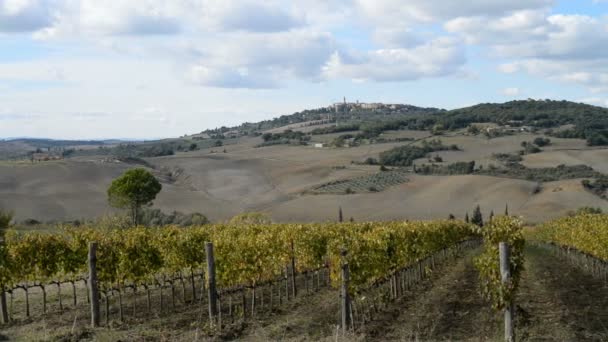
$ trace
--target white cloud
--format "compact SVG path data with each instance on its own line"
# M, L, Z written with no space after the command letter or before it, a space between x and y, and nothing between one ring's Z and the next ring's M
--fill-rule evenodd
M384 47L391 48L410 48L424 43L425 39L427 35L415 32L411 29L404 27L396 27L394 28L380 28L374 31L373 35L374 41L380 44Z
M501 65L498 69L503 72L508 72L512 73L522 71L534 76L545 78L552 81L576 84L584 86L590 91L595 93L604 92L608 92L608 60L604 59L559 59L531 58L529 59L523 59L513 62Z
M396 0L356 0L361 12L365 15L377 21L386 23L395 19L403 20L412 19L424 21L444 20L459 17L467 17L483 15L486 16L500 16L507 12L519 10L546 8L553 4L554 0L480 0L458 1L432 0L410 0L406 1Z
M145 35L176 34L182 31L193 33L200 33L212 31L225 31L274 32L285 31L305 25L304 15L289 10L279 2L271 0L263 2L250 0L140 0L136 1L119 0L5 0L13 2L33 2L22 11L32 17L39 12L46 13L53 12L55 20L51 21L48 15L36 25L29 25L27 31L36 31L39 38L51 38L67 36L108 35ZM14 21L27 25L22 17L14 16Z
M25 51L9 51L7 60L0 59L0 80L10 80L0 85L0 103L11 107L12 129L18 129L17 119L31 113L64 113L63 126L75 118L84 122L98 120L108 127L119 117L150 124L158 123L179 126L181 122L172 115L213 115L206 125L243 121L254 108L235 105L234 97L256 104L261 113L270 107L258 94L274 94L272 112L280 113L278 106L293 108L296 101L304 108L312 105L298 95L289 97L289 87L306 88L320 104L331 89L341 92L342 80L357 82L356 88L383 89L383 85L368 85L373 82L395 82L431 78L456 77L470 85L498 89L494 96L521 96L521 90L497 85L495 75L485 75L488 66L508 75L509 83L524 84L525 80L517 80L521 72L554 82L580 85L593 94L587 97L601 103L608 93L608 29L608 17L558 14L553 0L482 0L460 1L430 0L157 0L0 0L0 35L18 42L1 46ZM199 105L205 109L201 113L192 110ZM29 32L37 41L25 38ZM447 101L438 98L438 107ZM178 128L188 132L190 125ZM95 112L107 115L95 117Z
M579 102L585 103L593 105L598 106L608 107L608 99L604 98L596 97L590 97L588 98L583 98L576 100Z
M426 77L436 77L457 74L465 63L464 51L457 41L447 38L439 38L412 48L381 49L362 53L350 54L335 53L325 67L325 75L329 78L346 78L355 80L390 81L413 80Z
M498 70L503 73L510 74L517 72L520 69L518 63L503 63L505 64L501 64L498 66Z
M516 87L508 87L510 88L505 88L501 90L501 94L508 97L515 97L519 95L520 95L520 89Z
M523 10L513 12L503 17L480 16L460 17L449 20L444 24L444 28L449 32L462 35L466 40L468 44L486 44L492 46L503 46L507 44L518 44L522 42L534 42L541 41L546 38L547 31L546 26L546 10Z
M279 86L280 82L276 76L270 73L266 73L260 70L252 73L246 68L241 68L235 69L227 67L209 67L201 64L191 66L186 72L186 77L191 83L206 86L225 88L275 88Z
M0 32L30 32L42 29L52 25L54 18L54 14L49 1L45 0L2 0L0 3Z
M279 6L270 4L269 2L237 1L229 1L222 1L210 2L202 8L203 22L219 30L226 31L273 32L286 31L304 25L303 19Z
M335 42L330 34L303 31L302 30L269 34L253 33L225 34L218 36L217 40L212 40L201 46L191 46L188 50L198 56L195 61L187 63L186 71L187 79L199 85L233 88L275 88L290 80L301 79L312 81L320 80L322 68L336 48ZM205 48L209 45L213 45L213 49Z
M99 1L95 0L64 0L64 5L58 16L56 23L38 35L49 38L67 36L110 35L141 35L174 34L179 32L181 28L181 19L186 10L181 1L167 2L156 0L140 0L136 1L110 0Z
M574 15L552 14L545 10L526 11L516 11L497 19L486 16L458 18L449 21L444 25L447 31L460 35L470 44L475 44L488 48L492 56L510 60L499 65L498 71L511 74L522 71L554 81L583 85L590 90L599 91L608 87L608 52L605 48L608 44L608 17L592 17L584 15Z

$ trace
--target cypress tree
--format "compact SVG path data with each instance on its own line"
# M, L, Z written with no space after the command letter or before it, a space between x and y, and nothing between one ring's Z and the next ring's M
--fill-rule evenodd
M471 219L471 223L475 224L481 227L482 225L483 227L483 217L479 206L478 204L474 211L473 215Z
M466 212L465 217L465 222L468 223L470 222L468 212Z
M505 207L505 216L509 216L508 208L508 204L506 204Z
M343 214L342 209L343 208L339 207L339 222L343 222Z

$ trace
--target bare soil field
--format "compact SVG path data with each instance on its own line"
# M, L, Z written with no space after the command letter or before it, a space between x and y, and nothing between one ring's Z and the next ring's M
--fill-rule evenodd
M366 176L379 172L377 166L351 164L369 157L377 158L381 152L410 142L376 144L347 148L315 148L311 146L291 146L283 145L255 148L262 140L258 138L239 138L234 144L145 160L156 168L154 172L163 179L163 189L153 204L164 211L201 212L214 221L225 220L244 211L264 211L277 221L324 221L336 219L338 207L342 207L347 218L369 220L444 218L451 214L461 217L479 204L486 215L492 210L498 214L508 204L511 212L522 216L531 223L562 215L581 206L608 208L608 203L585 191L578 180L565 181L545 184L540 193L533 194L536 183L526 181L482 176L430 176L408 175L408 183L391 187L382 192L358 193L347 195L332 194L314 195L304 193L315 187L329 182ZM0 207L14 211L18 220L33 218L41 221L78 219L96 217L115 212L107 203L106 190L112 180L129 168L137 165L103 162L105 157L81 157L72 159L35 163L0 162ZM512 153L521 149L521 141L532 141L535 135L524 134L488 140L479 136L439 136L444 144L457 144L463 151L438 152L446 162L465 161L490 162L493 153ZM525 157L528 166L542 166L585 162L601 171L608 171L607 150L566 151L561 149L584 148L584 141L574 139L552 139L553 144L544 148L545 152ZM404 132L388 133L420 139L428 132Z
M296 123L288 125L267 130L264 132L273 133L281 133L289 129L295 131L300 131L306 133L318 128L323 128L328 127L336 125L332 123L320 124L316 124L316 122L312 122L313 124L309 121L308 122Z
M447 218L450 213L462 219L467 211L470 215L475 205L479 204L486 217L492 209L495 213L503 213L507 204L510 214L521 215L527 222L540 222L550 218L561 216L574 209L583 206L594 206L608 209L608 202L602 201L582 188L579 181L564 181L548 183L538 194L533 194L537 183L528 181L482 176L417 176L411 176L409 182L379 193L344 195L326 195L302 196L281 204L271 209L272 217L279 221L326 221L335 219L338 207L342 207L346 218L353 217L356 221L377 220Z
M528 167L553 167L560 164L569 165L578 165L582 164L590 166L596 170L603 173L608 173L608 149L581 150L575 149L570 150L549 151L535 154L526 155L522 163L523 164Z
M434 155L439 155L446 163L450 163L462 161L476 161L478 164L486 166L492 164L496 165L497 161L493 158L493 154L500 153L518 153L522 148L521 143L525 141L530 142L539 137L544 137L541 135L524 133L519 135L501 137L488 139L481 135L473 136L463 135L447 136L436 136L429 139L440 139L446 145L456 144L460 149L460 151L443 151L431 153ZM566 149L582 149L586 148L585 141L580 139L563 139L550 137L552 144L542 148L545 154L551 151ZM428 163L428 158L425 158L416 160L416 164ZM552 161L559 161L558 154L557 159L547 158ZM548 166L556 166L561 163L558 162Z

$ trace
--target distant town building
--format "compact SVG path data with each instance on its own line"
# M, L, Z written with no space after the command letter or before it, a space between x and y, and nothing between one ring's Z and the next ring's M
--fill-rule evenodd
M235 130L231 130L233 131L228 131L223 134L226 138L236 138L240 136L240 135L239 131Z
M347 112L358 109L369 110L373 110L388 109L394 111L398 110L405 112L411 109L414 106L399 104L370 103L363 103L358 100L355 102L346 102L346 98L341 102L337 102L330 106L336 113L342 113Z
M365 109L375 110L384 107L384 104L380 103L362 103L358 105L360 108Z

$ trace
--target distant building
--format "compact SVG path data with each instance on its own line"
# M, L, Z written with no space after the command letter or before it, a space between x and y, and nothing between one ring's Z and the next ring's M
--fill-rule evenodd
M360 106L360 108L365 109L375 110L384 107L384 104L380 103L362 103L358 106Z
M326 147L326 144L324 143L315 143L314 146L316 148L322 148Z
M231 130L233 131L228 131L223 134L226 138L236 138L240 136L240 135L239 131L235 130Z

